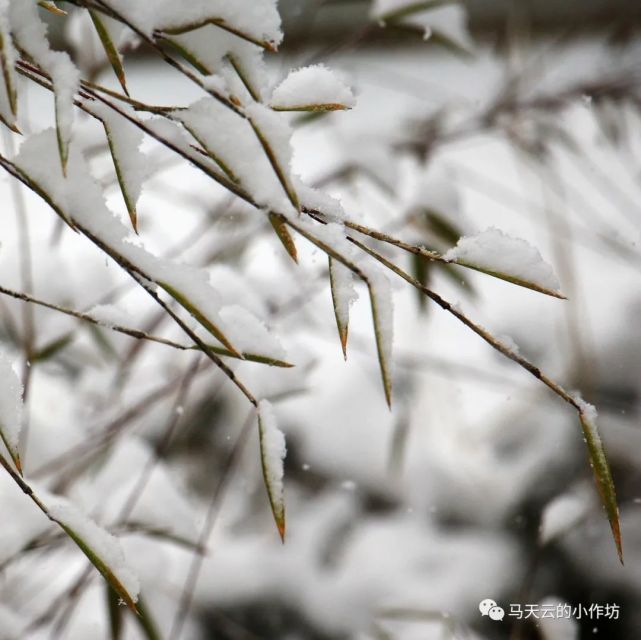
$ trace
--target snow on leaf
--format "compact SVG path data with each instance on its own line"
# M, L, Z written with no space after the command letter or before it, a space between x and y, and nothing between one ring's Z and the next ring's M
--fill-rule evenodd
M66 52L52 51L47 38L47 27L38 15L36 5L29 2L13 2L10 6L10 21L12 30L19 45L50 76L53 85L58 148L63 174L65 173L69 154L69 146L72 134L74 97L79 85L80 73Z
M137 233L137 214L136 207L142 188L143 183L149 172L148 159L138 150L143 140L143 133L131 124L127 120L104 105L95 105L91 108L102 121L105 130L117 177L133 228Z
M18 132L16 125L17 105L16 76L15 66L16 53L11 38L8 17L8 4L7 0L0 0L0 63L2 71L3 82L0 86L0 120L13 131Z
M133 3L129 0L109 0L105 4L122 15L150 37L157 32L173 35L186 33L208 25L214 25L244 39L274 51L282 40L281 21L275 0L204 0L192 0L188 3L178 3L173 0L161 0Z
M240 97L247 97L255 101L261 101L266 89L267 72L263 50L255 45L209 25L186 34L166 37L167 41L191 64L206 76L215 75L229 88L222 93L232 93Z
M0 351L0 437L4 443L17 469L21 472L21 464L19 452L19 438L22 425L22 412L23 408L22 393L22 386L7 356Z
M293 71L287 77L273 92L270 105L274 109L280 111L328 111L352 109L355 105L355 98L350 88L332 71L323 65L314 65Z
M47 161L55 144L55 133L50 129L31 136L23 143L15 160L16 166L38 193L53 207L56 212L78 228L119 264L125 264L132 272L161 287L170 295L233 354L240 357L240 353L226 337L224 324L219 315L220 303L216 292L209 283L208 274L203 270L157 257L139 245L132 243L130 230L106 206L101 188L88 171L80 151L73 148L69 161L69 171L66 178Z
M129 95L126 82L126 78L121 55L120 54L112 36L109 31L106 21L102 16L95 11L89 11L89 14L102 44L106 55L119 82L125 94Z
M346 267L334 259L330 255L329 259L329 267L330 283L333 306L340 340L345 359L347 359L347 345L349 329L349 317L350 307L357 298L357 294L354 285L354 278L352 272Z
M490 228L480 234L461 238L456 247L444 254L444 259L455 264L476 270L523 287L558 298L564 298L560 291L560 283L551 266L543 260L538 250L522 239L514 238L495 228Z
M259 121L257 125L264 134L263 141L259 138L249 121L234 113L212 98L203 98L185 110L176 112L175 116L204 148L228 177L247 191L258 205L276 211L288 211L292 209L288 196L282 184L290 185L289 170L291 158L291 149L289 145L290 130L282 120L282 114L277 114L258 103L250 114ZM271 150L272 158L266 157L265 144ZM275 165L280 172L279 176L274 169Z
M281 538L284 543L286 528L284 494L284 461L286 454L286 446L285 437L278 427L272 406L267 400L261 400L258 406L259 435L262 467L265 484L269 498L271 509Z
M135 612L140 586L138 579L133 571L128 565L118 539L106 531L68 502L60 500L48 508L49 515L69 536L73 540L110 585L130 608Z
M574 398L580 408L579 416L589 454L590 461L599 493L609 521L619 559L623 565L623 554L618 505L615 486L603 444L596 424L597 412L594 406L584 401L579 397Z
M300 202L290 174L292 155L290 142L291 136L291 129L279 114L275 113L260 103L255 103L246 108L250 124L260 143L271 165L294 209L300 212Z

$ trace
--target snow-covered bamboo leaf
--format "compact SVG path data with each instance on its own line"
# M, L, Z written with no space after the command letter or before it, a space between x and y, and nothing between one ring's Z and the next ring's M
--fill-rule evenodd
M346 267L334 259L330 255L329 259L329 271L332 300L337 326L339 336L344 357L347 359L347 346L349 330L349 320L350 306L355 300L357 296L354 284L354 278L352 272Z
M603 444L596 424L597 414L596 409L589 404L579 399L577 401L580 407L579 417L588 449L590 461L599 493L609 521L619 560L623 563L623 554L618 505L615 486Z
M235 356L242 359L242 353L237 350L217 325L212 322L203 312L200 308L191 301L182 293L169 283L163 282L158 282L159 285L186 310L205 328L217 339Z
M137 203L141 193L144 181L148 174L148 158L140 152L139 148L143 141L143 135L141 131L133 126L124 118L104 105L99 105L93 108L102 121L105 131L117 178L133 229L137 233L138 228Z
M102 17L96 11L89 11L90 16L103 47L106 55L119 82L125 94L129 95L126 83L126 77L121 56L114 42Z
M289 362L268 355L253 353L245 351L240 355L236 354L229 350L218 346L209 344L208 347L212 351L218 355L247 361L279 368L294 368L295 365ZM201 350L197 344L190 348L193 350Z
M355 104L355 98L350 88L332 71L323 65L315 65L293 71L274 91L270 103L271 108L278 111L307 111L316 112L345 110L353 108Z
M21 461L19 451L19 438L22 425L22 412L23 408L22 391L22 386L6 355L0 352L0 437L5 445L18 471L22 473Z
M298 212L299 203L290 170L292 152L290 143L291 131L282 114L276 113L262 104L255 103L246 108L247 118L241 117L212 98L204 98L193 104L188 109L175 112L173 117L182 124L204 148L226 175L250 195L256 203L268 210L284 212L291 211L291 204ZM217 122L217 127L211 127L211 122ZM252 162L247 162L246 158L252 158Z
M464 237L459 240L457 246L445 253L443 257L448 262L472 269L529 289L554 297L564 299L563 295L560 291L560 283L551 266L543 260L538 250L524 240L511 237L496 228L490 228L476 236Z
M51 0L40 0L38 3L39 6L47 10L56 15L61 16L66 16L67 12L59 8L56 3Z
M19 45L50 77L54 89L55 117L58 148L63 174L65 174L69 153L69 146L72 134L74 97L80 83L80 73L66 52L54 51L50 48L47 36L47 27L38 14L36 5L30 2L15 2L10 4L10 21L13 33Z
M9 128L13 131L19 133L16 125L17 105L17 98L15 65L16 53L11 39L10 28L8 18L8 3L4 0L0 4L0 63L2 70L3 83L0 92L0 120Z
M260 444L261 461L264 480L273 516L281 539L285 541L286 525L284 495L284 461L286 454L286 446L285 437L278 427L272 406L268 401L263 400L259 403L258 410L259 438Z
M368 283L379 365L387 404L391 409L392 403L392 353L393 325L393 309L390 285L385 275L381 275L374 281Z
M298 263L298 255L296 245L293 238L288 229L287 224L283 221L281 217L275 214L269 214L269 219L272 226L282 244L294 262Z
M113 536L75 508L70 503L58 503L49 507L48 511L51 519L57 523L76 544L105 579L111 587L131 610L137 613L136 603L138 599L139 589L139 580L128 565L118 539Z
M275 51L282 38L281 21L275 0L235 0L231 3L227 0L192 0L188 3L180 3L173 0L156 0L152 3L135 3L130 0L110 0L109 4L111 8L117 11L149 37L158 34L178 35L196 31L211 25L226 31L266 49Z
M300 211L300 201L291 179L290 172L291 155L290 140L290 133L280 116L258 102L247 108L249 122L290 202L296 211Z

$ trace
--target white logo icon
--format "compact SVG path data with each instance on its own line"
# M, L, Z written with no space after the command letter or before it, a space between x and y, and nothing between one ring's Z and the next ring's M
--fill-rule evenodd
M505 613L503 609L492 599L485 599L479 603L479 610L482 616L487 616L491 619L495 621L500 621L504 619Z

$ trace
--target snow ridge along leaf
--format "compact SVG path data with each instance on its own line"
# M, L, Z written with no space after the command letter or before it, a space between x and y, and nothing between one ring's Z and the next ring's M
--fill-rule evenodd
M119 540L107 532L69 503L65 502L60 502L48 508L49 516L64 530L77 545L114 590L118 594L131 610L137 613L136 605L140 587L138 579L127 564Z
M323 65L314 65L293 71L287 77L273 92L270 105L276 111L328 111L347 110L355 107L355 99L352 92L335 73Z
M339 336L344 357L347 359L347 346L349 331L349 320L350 306L355 300L357 296L354 286L354 278L352 272L346 267L334 259L330 255L329 259L329 272L332 300Z
M274 519L280 536L284 543L286 527L283 477L284 479L284 461L286 454L286 446L285 437L278 427L272 406L267 400L261 400L258 406L258 417L261 458L263 475Z
M522 239L514 238L495 228L490 228L477 235L462 237L456 246L443 255L443 260L465 267L470 268L517 285L554 297L564 299L563 295L560 291L560 283L551 266L544 261L538 250Z

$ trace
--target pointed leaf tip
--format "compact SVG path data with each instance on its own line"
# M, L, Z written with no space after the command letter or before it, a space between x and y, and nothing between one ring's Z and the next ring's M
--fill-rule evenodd
M329 265L329 275L332 300L336 323L344 359L347 360L347 349L349 333L349 321L350 307L357 297L356 291L353 285L353 275L351 271L330 256L328 257Z
M126 96L129 96L129 94L126 82L126 77L121 56L109 32L105 23L99 14L94 11L89 11L89 13L106 55L111 66Z
M286 444L284 435L277 425L272 406L268 401L264 400L257 404L261 461L264 480L269 499L271 509L281 541L285 543L286 525L283 479L284 475L284 461L286 454Z
M281 218L275 214L271 213L269 217L270 222L283 246L289 255L296 264L298 264L298 254L295 242L287 227L286 223Z
M590 462L592 467L598 491L609 521L619 561L623 564L623 551L619 512L615 486L605 451L596 423L597 414L595 408L582 400L577 400L580 407L579 416L588 450Z
M374 287L370 282L369 286L371 306L376 342L378 358L384 390L386 402L390 411L392 407L392 382L391 359L393 324L393 310L389 283L385 278L385 286Z

